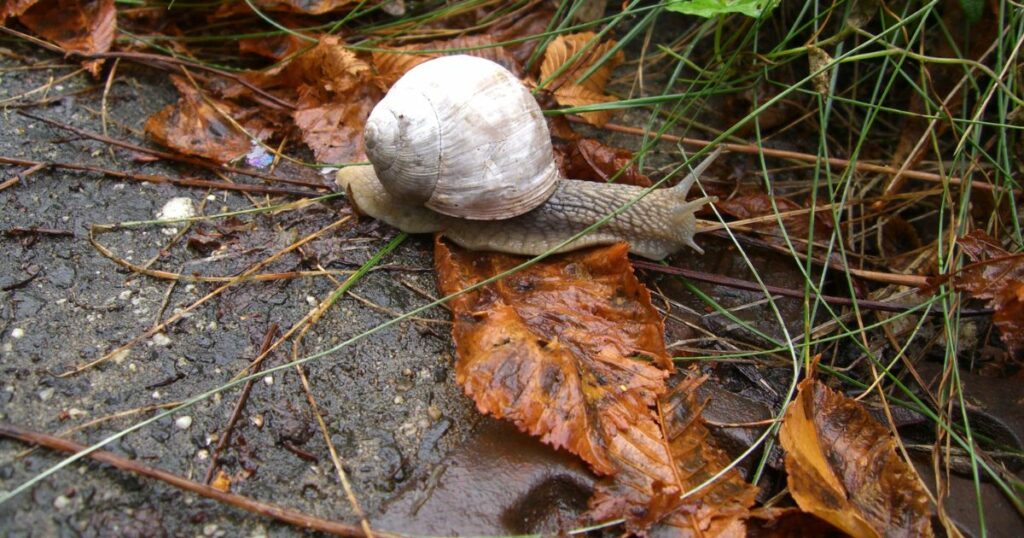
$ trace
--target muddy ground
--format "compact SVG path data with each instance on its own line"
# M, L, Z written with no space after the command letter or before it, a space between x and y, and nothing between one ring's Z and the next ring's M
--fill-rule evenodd
M0 420L51 434L109 417L72 435L79 443L94 443L153 414L151 410L110 419L115 414L183 400L225 383L248 366L272 325L284 332L330 294L337 284L324 276L238 285L120 356L67 378L58 375L107 354L216 288L219 284L175 282L121 268L89 243L90 225L152 219L172 198L189 197L206 215L287 200L176 187L60 170L42 170L0 193L0 231L0 267ZM578 462L477 413L455 383L447 311L437 307L420 315L424 320L397 325L304 366L312 392L362 508L379 529L432 534L507 534L553 530L583 510L594 478ZM107 535L236 536L286 536L302 531L102 465L77 462L0 507L0 529L5 536ZM235 492L330 519L357 523L356 513L341 488L296 370L288 369L257 380L230 445L219 458ZM103 81L81 75L59 81L78 67L30 49L15 47L0 60L0 102L58 81L18 102L43 100L44 104L1 111L0 155L49 162L82 163L139 174L218 179L195 168L154 161L18 114L24 111L97 132L101 131ZM97 236L117 257L167 272L229 276L350 213L343 200L289 212L244 217L230 230L199 223L185 234L225 232L221 247L174 241L176 229L147 225ZM323 350L427 302L436 291L430 238L411 238L392 253L347 296L329 310L304 339L299 356ZM112 443L107 450L200 482L211 465L211 456L240 396L236 387ZM165 73L122 62L107 98L109 136L142 144L145 118L177 97ZM366 220L348 223L267 267L266 271L354 270L386 244L396 231ZM724 368L716 386L732 390L708 408L719 422L761 421L788 382L788 366L738 364ZM731 335L736 325L706 309L675 280L647 278L659 307L673 310L666 327L668 342L703 336L686 325L707 329L706 335ZM0 490L10 490L59 461L59 456L41 449L24 455L25 445L0 440ZM681 265L739 277L746 272L728 244L708 238L706 257L676 261ZM782 258L755 253L753 261L775 285L800 288L802 279ZM781 333L763 305L736 311L770 335ZM757 295L709 285L703 288L727 305L756 302ZM783 316L797 333L803 321L799 301L781 300ZM735 428L718 434L738 452L752 437L752 432ZM292 349L286 345L271 355L266 364L274 367L291 359ZM275 173L318 179L316 174L284 164ZM4 167L3 180L25 167Z

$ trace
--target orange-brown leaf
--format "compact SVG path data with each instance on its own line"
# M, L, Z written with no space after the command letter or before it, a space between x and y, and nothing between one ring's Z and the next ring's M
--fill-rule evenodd
M213 481L210 485L215 489L224 492L230 492L232 481L230 476L222 469L218 469L217 474Z
M293 34L279 34L281 35L258 37L260 38L250 38L239 40L239 52L257 55L274 60L283 60L297 53L308 46L307 42Z
M116 12L113 0L42 0L21 13L19 17L20 22L37 34L56 43L66 51L87 54L110 51L116 29ZM84 64L94 76L98 75L103 60L91 60ZM4 7L4 13L13 8L24 9L15 7Z
M581 138L555 147L556 159L563 177L586 180L606 182L614 178L617 183L648 187L652 185L651 179L639 172L633 160L633 152L627 149L608 146L594 139Z
M379 50L372 53L372 61L377 70L380 84L388 88L410 69L428 60L443 55L439 52L429 52L419 53L415 51L437 51L455 49L473 49L464 51L453 52L453 54L465 54L484 58L498 63L518 76L522 75L522 68L518 61L504 48L495 44L496 42L490 35L470 35L405 46L387 50Z
M145 130L156 142L185 154L203 157L219 162L229 162L246 154L250 149L251 143L249 137L225 117L239 117L243 110L233 103L208 97L204 98L189 81L173 75L172 80L180 95L178 102L166 106L147 120Z
M665 389L664 380L671 365L664 349L662 320L650 303L649 291L635 279L627 256L628 245L620 244L556 256L453 300L453 333L457 350L456 378L481 411L510 420L524 431L557 448L565 448L585 459L598 473L607 474L617 471L610 455L621 436L632 435L639 422L652 426L649 408ZM435 255L441 291L446 294L457 292L522 263L526 258L501 254L472 252L437 241Z
M620 50L612 56L584 80L577 80L582 76L616 45L616 41L607 41L596 44L589 43L597 36L592 32L561 35L549 44L545 52L540 71L540 82L547 81L545 87L551 90L560 105L572 107L611 102L616 101L614 97L605 95L605 88L614 68L623 61L624 56ZM610 119L612 110L582 113L581 117L594 125L602 125ZM580 51L584 51L581 55L570 63L570 59ZM559 73L553 80L548 81L555 73Z
M1001 338L1012 354L1024 350L1024 253L1011 253L1002 248L998 242L980 230L975 230L959 239L958 244L975 263L964 266L952 279L952 283L955 288L968 293L975 298L987 300L987 305L995 310L993 322L999 330Z
M836 392L811 377L801 382L798 395L788 408L780 432L780 439L784 449L789 490L801 509L825 520L854 537L899 536L916 537L932 535L930 502L911 468L897 453L895 444L887 429L873 419L859 403Z
M756 488L747 483L734 468L709 485L683 499L679 498L710 479L730 463L731 458L716 445L700 416L700 407L696 401L696 389L705 378L687 376L659 400L659 411L664 430L660 429L651 417L621 436L632 443L613 444L612 459L618 469L616 473L599 484L591 501L591 517L597 521L626 517L629 530L639 532L655 525L675 536L723 537L732 536L745 537L745 521L756 498Z
M17 17L19 16L34 5L40 1L38 0L6 0L0 7L0 24L4 23L8 17Z

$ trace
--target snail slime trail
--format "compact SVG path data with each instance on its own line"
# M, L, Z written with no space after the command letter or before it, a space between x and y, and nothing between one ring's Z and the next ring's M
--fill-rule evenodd
M356 210L409 233L441 233L461 247L534 256L549 251L643 194L645 188L562 178L553 157L550 135L540 107L527 89L511 72L494 62L472 56L460 55L436 58L414 67L396 82L367 118L364 139L371 166L347 167L338 172L337 181ZM706 197L689 201L685 199L694 182L720 153L716 150L673 188L655 190L594 231L560 248L558 252L625 241L635 255L658 260L687 246L702 253L693 238L696 228L695 212L712 199Z

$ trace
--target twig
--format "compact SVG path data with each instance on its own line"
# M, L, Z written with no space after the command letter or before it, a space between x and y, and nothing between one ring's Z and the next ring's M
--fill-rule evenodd
M244 510L298 527L327 533L338 536L361 537L365 536L364 530L357 526L322 519L291 509L259 501L240 495L221 491L165 471L147 466L135 461L124 458L107 451L98 451L87 454L89 458L111 465L119 469L162 481L180 489L236 507ZM87 449L83 445L46 434L25 429L14 425L0 423L0 435L27 443L37 444L53 450L71 453L77 453ZM377 536L396 538L402 535L377 532Z
M752 291L766 291L771 294L803 299L805 295L804 291L768 285L762 286L757 283L717 274L706 273L694 270L657 264L640 260L633 260L633 266L656 272L683 276L690 279L740 289ZM879 301L864 299L857 299L856 304L863 309L901 313L917 307L915 306L895 305ZM840 306L851 306L855 303L852 298L824 295L817 296L827 303ZM994 311L990 309L962 309L958 314L964 316L973 316L990 315ZM939 311L933 311L931 315L944 315Z
M824 162L833 167L841 169L851 167L858 171L888 174L938 183L948 182L950 184L959 185L965 182L962 178L912 170L901 170L895 167L833 157L824 158L811 154L793 151L768 148L754 144L721 143L719 147L733 152L748 154L762 154L769 157L812 163ZM666 134L658 135L643 129L608 123L603 128L612 131L639 136L649 135L662 140L698 147L705 147L711 144L710 141ZM971 187L991 191L1005 188L979 181L970 181ZM584 121L570 117L570 121L581 122Z
M255 177L272 181L321 189L331 189L322 183L281 177L226 165L221 165L201 159L185 156L175 153L162 151L130 143L48 118L23 111L17 111L21 115L97 141L118 146L133 151L158 157L164 159L188 164L212 170L223 171Z
M211 462L204 478L204 483L209 484L214 474L219 467L218 460L219 456L228 445L235 425L241 416L247 402L250 393L256 379L250 379L244 386L227 425L211 455ZM267 352L273 342L279 327L277 323L272 323L265 334L257 357ZM259 372L258 366L252 373Z
M22 172L16 174L11 178L0 184L0 192L20 182L23 178L27 177L40 170L49 166L45 163L37 162ZM23 163L9 163L12 164L25 164Z
M241 184L192 178L173 178L165 176L146 174L137 174L108 169L90 165L70 163L43 162L0 156L0 163L24 165L32 167L27 172L50 167L90 172L128 180L158 184L170 184L182 187L225 190L294 196L302 198L313 198L321 195L317 192L262 185ZM8 182L16 182L17 177L0 185L0 190L6 187Z

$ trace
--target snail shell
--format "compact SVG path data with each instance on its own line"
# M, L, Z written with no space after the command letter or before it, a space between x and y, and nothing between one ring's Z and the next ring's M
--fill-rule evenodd
M416 66L397 81L368 117L364 135L366 152L381 183L392 196L405 203L422 205L444 215L476 220L497 220L521 215L542 204L553 192L559 177L552 153L550 136L539 105L524 85L511 73L494 62L472 56L458 55L437 58Z

